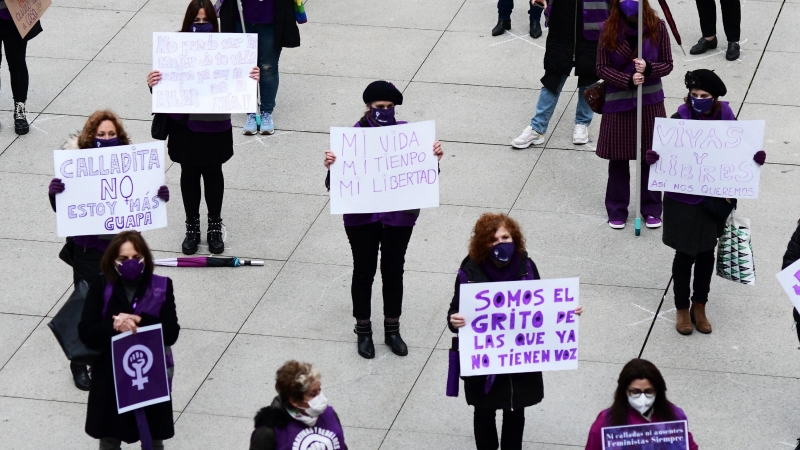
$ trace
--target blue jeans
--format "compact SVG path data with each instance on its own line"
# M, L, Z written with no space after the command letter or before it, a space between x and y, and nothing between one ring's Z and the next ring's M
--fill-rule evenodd
M269 24L245 23L246 33L257 33L258 37L258 48L257 63L260 70L260 111L272 114L276 104L276 100L279 84L279 61L281 50L273 48L274 38L274 24ZM236 23L236 31L241 32L241 24L238 20Z
M510 19L514 4L514 0L498 0L497 9L498 7L498 15L500 20L510 20ZM539 7L535 7L530 4L530 0L526 0L529 4L529 13L531 22L540 22L541 16L544 8Z
M555 109L562 89L568 76L563 75L558 88L558 92L554 93L546 88L542 88L538 99L535 116L531 120L531 128L542 135L546 132ZM591 86L579 87L578 103L576 109L575 124L590 126L593 116L593 112L586 101L583 95L584 91Z

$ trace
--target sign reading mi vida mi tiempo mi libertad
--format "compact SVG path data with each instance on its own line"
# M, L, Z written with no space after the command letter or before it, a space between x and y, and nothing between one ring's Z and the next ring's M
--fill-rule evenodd
M257 82L249 77L249 73L257 64L257 35L237 33L176 33L154 32L153 37L153 69L161 72L162 78L152 89L152 113L249 113L257 110Z
M434 120L387 127L363 128L352 128L330 127L330 148L337 158L330 168L330 184L331 214L390 212L439 206L438 160L433 153L433 144L435 140L435 125Z
M578 368L578 316L573 312L579 306L579 278L524 281L461 284L459 311L466 319L466 325L459 329L459 350L461 375L466 376L560 370L574 370Z
M65 184L65 192L56 195L57 227L59 237L101 234L114 234L126 230L148 230L167 226L166 203L156 196L159 189L165 182L164 141L157 141L135 145L75 150L57 150L53 151L55 176Z
M687 421L673 421L671 422L660 422L647 424L610 427L605 427L601 429L602 434L603 450L689 450L688 426Z
M5 0L5 3L22 38L24 38L32 28L41 18L44 13L51 5L51 0Z
M137 333L127 332L112 337L112 356L116 399L119 414L154 404L170 401L170 391L161 324L137 328Z
M759 196L760 167L753 160L754 154L763 148L764 121L708 121L656 118L652 147L659 155L659 160L650 167L649 190L673 192L723 198L755 199Z

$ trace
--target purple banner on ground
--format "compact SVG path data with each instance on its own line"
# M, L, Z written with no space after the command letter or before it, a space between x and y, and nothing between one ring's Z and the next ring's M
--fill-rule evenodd
M602 428L603 444L603 450L688 450L689 446L687 421L673 421L656 423Z
M170 400L170 394L166 364L162 330L162 326L158 324L139 328L136 334L129 332L112 337L112 355L118 413L122 413Z

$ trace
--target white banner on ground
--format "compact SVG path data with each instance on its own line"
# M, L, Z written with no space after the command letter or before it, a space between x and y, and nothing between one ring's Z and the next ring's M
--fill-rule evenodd
M257 63L257 35L237 33L207 33L153 32L153 69L161 72L163 78L152 88L152 113L194 113L199 114L252 113L257 111L257 82L248 76Z
M390 212L439 206L438 160L433 153L433 144L435 140L435 121L426 121L387 127L363 128L330 127L330 149L338 157L330 169L330 182L331 214Z
M758 197L760 176L760 167L752 158L763 146L765 121L710 121L656 118L652 149L659 154L659 160L650 167L649 191L663 191L724 198L754 199Z

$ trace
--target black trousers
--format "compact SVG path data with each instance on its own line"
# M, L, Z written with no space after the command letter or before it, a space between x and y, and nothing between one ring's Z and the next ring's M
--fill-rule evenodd
M715 250L713 249L693 256L685 253L676 251L672 269L673 279L673 289L675 300L675 305L677 309L688 309L690 306L690 295L692 303L707 303L710 290L710 285L714 270L715 262L714 254ZM692 279L692 267L694 264L694 280L692 284L692 288L690 291L690 283Z
M492 409L482 409L476 407L474 413L474 431L477 450L497 450L498 446L502 450L519 450L522 448L523 435L525 420L524 413L524 408L513 410L503 410L502 434L499 445L495 419L496 410Z
M722 14L724 31L728 42L739 42L740 38L741 9L740 0L719 0ZM716 5L714 0L696 0L696 4L699 16L701 29L703 37L711 37L716 35Z
M371 318L371 308L372 286L377 268L379 250L382 284L382 288L385 317L399 318L402 312L404 257L414 227L400 227L386 226L379 222L356 226L344 226L349 240L353 256L353 272L351 290L354 317L359 320L366 320Z
M181 166L181 176L180 183L186 217L199 217L200 202L202 197L201 184L201 176L204 186L206 203L208 210L209 217L216 218L220 218L224 192L224 176L222 170L222 165L205 165L203 166L184 163Z
M26 61L26 55L27 41L22 40L15 26L3 28L0 36L5 52L9 70L12 93L15 102L26 102L29 83L29 76Z

